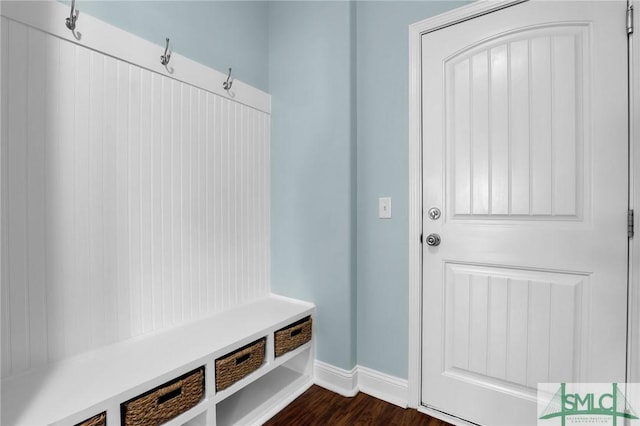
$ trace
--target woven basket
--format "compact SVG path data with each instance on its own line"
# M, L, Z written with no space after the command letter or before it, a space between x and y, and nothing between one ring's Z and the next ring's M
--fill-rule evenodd
M312 318L309 316L275 332L275 356L278 357L310 341L312 336Z
M121 404L122 426L157 426L183 413L197 405L204 395L204 367L201 367L174 380Z
M76 425L74 426L106 426L106 412L103 412L99 414Z
M216 360L215 365L216 375L215 379L216 383L216 391L220 391L230 386L236 382L259 368L263 363L265 355L265 346L266 338L262 338Z

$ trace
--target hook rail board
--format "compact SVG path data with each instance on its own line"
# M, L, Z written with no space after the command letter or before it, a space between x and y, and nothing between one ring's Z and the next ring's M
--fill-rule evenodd
M159 62L159 58L165 50L165 45L155 44L106 23L82 12L81 8L75 10L78 15L73 33L64 23L69 16L69 6L55 1L0 1L0 14L7 18L38 29L54 36L88 48L182 82L187 83L207 91L270 114L271 110L271 95L238 80L234 80L233 95L224 90L222 84L227 78L226 73L215 70L178 54L172 53L169 70Z

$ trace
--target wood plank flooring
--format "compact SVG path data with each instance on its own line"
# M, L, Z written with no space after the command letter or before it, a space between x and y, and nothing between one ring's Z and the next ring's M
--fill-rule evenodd
M269 421L264 426L347 426L358 425L389 426L450 426L449 424L421 413L414 409L404 409L372 397L361 392L353 398L348 398L334 393L318 386L314 385Z

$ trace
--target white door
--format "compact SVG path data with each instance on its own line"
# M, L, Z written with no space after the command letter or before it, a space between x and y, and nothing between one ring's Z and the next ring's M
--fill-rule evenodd
M627 195L628 191L626 34L624 2L567 2L529 1L426 34L422 37L424 235L439 234L441 245L423 247L422 405L484 425L536 424L536 387L538 382L625 382L627 287ZM434 206L443 213L435 221L426 212Z

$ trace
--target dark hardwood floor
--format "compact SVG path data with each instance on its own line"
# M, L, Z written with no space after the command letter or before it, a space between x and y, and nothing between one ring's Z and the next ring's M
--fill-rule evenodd
M353 398L349 398L341 396L318 386L314 385L264 425L268 426L350 426L354 425L405 426L449 426L449 424L421 413L414 409L404 409L372 397L361 392Z

